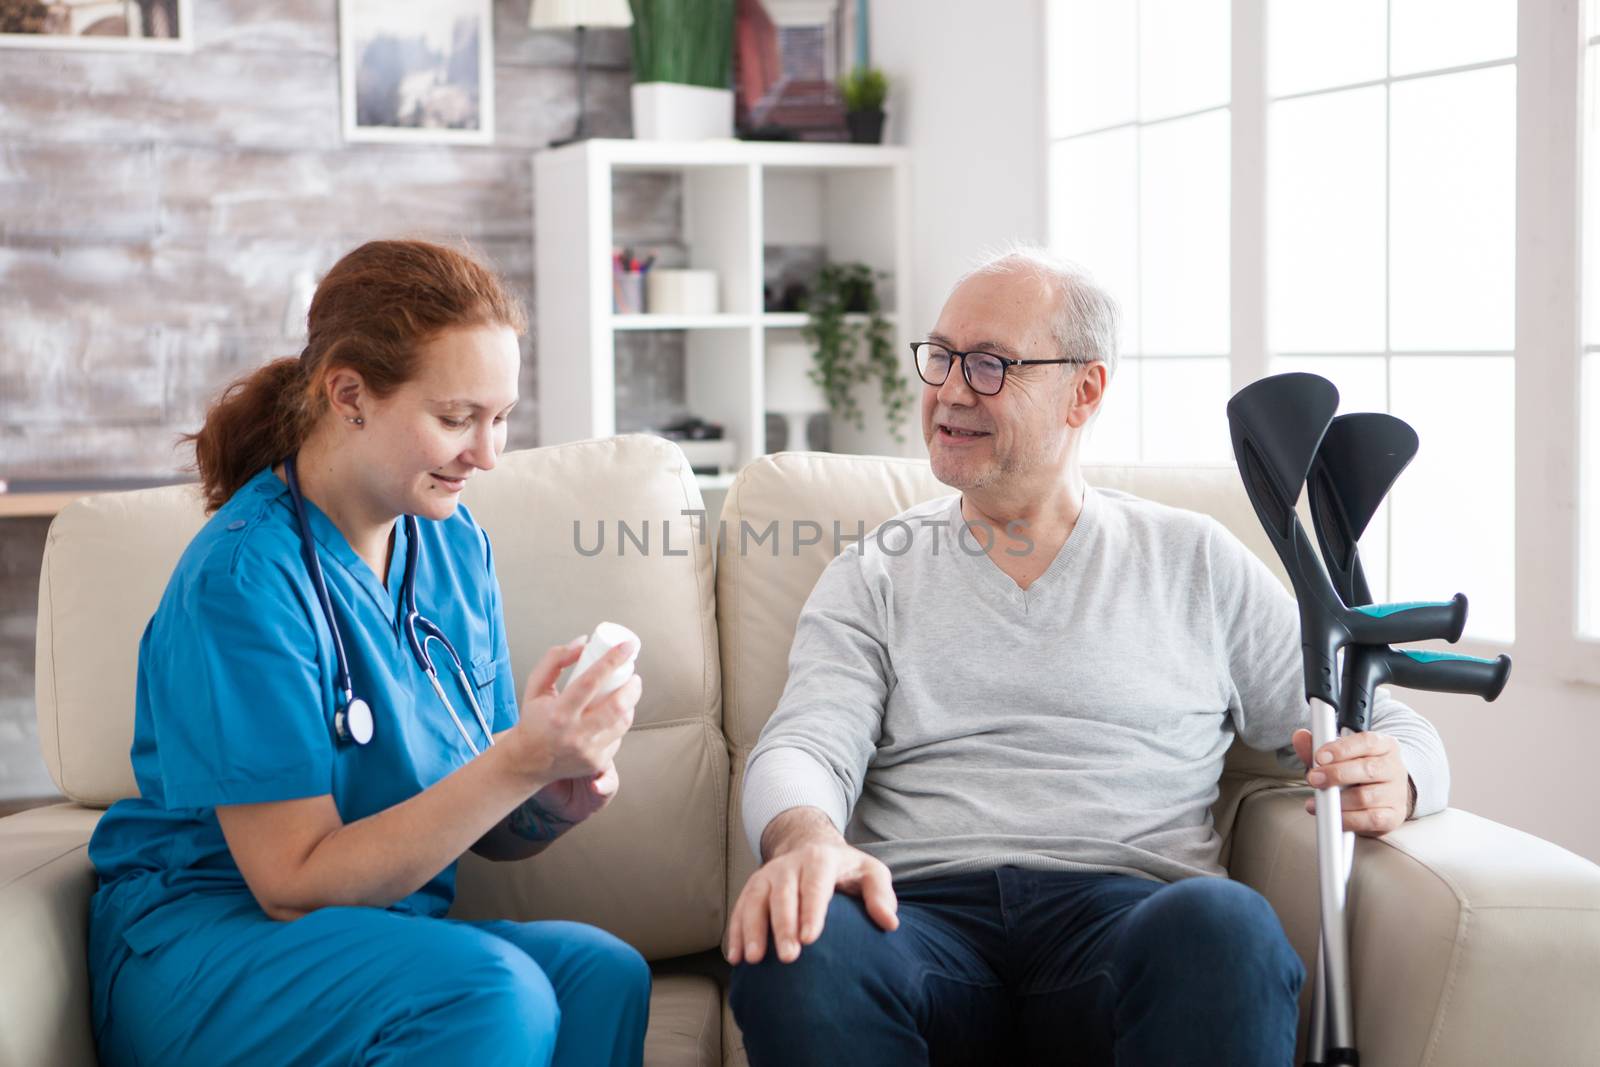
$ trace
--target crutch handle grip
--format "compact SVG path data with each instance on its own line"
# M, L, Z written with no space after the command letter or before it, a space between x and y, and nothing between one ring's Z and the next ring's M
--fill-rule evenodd
M1390 666L1391 681L1403 687L1423 690L1477 695L1486 701L1494 701L1504 689L1511 669L1511 658L1505 655L1490 659L1445 652L1402 650L1395 650Z
M1504 654L1493 660L1445 652L1397 650L1382 646L1351 645L1346 648L1342 697L1337 724L1341 731L1363 732L1368 728L1377 686L1389 683L1412 689L1477 695L1488 701L1495 700L1503 689L1509 675L1512 660Z
M1363 605L1350 609L1345 621L1354 643L1368 645L1399 644L1442 638L1452 643L1458 640L1464 630L1468 607L1466 595L1458 593L1448 602L1410 602L1390 604Z

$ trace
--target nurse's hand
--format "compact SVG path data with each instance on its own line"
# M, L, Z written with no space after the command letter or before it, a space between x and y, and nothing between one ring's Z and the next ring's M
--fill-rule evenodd
M555 684L561 672L579 659L585 639L581 638L549 650L531 673L524 694L519 722L506 733L521 766L544 787L570 779L595 780L610 768L623 736L631 726L643 685L637 673L610 695L596 697L601 684L637 650L636 644L628 641L608 652L558 693Z
M510 817L512 831L529 840L552 840L601 810L610 802L619 788L620 778L613 762L597 777L568 779L555 782L541 789L515 810Z

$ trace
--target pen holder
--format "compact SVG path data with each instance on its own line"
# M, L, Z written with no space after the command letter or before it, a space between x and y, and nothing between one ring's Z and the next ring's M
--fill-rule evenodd
M613 273L614 293L614 312L618 314L640 314L645 312L645 272L627 271L617 271Z

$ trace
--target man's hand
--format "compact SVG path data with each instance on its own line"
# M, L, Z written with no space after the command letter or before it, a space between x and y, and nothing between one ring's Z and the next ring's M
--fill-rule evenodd
M861 897L868 913L884 931L897 929L897 904L888 869L882 862L847 844L827 816L818 809L803 807L782 812L763 832L762 847L768 861L751 876L734 905L725 941L725 956L730 964L759 963L766 953L769 924L780 962L794 962L804 945L813 944L823 931L828 904L836 890Z
M1335 785L1341 787L1342 829L1371 837L1380 836L1400 826L1414 809L1415 794L1397 742L1387 735L1370 731L1348 735L1329 743L1316 752L1314 765L1312 759L1312 734L1303 729L1295 732L1291 741L1298 757L1310 768L1306 781L1315 789ZM1316 798L1314 794L1306 803L1307 812L1316 811Z

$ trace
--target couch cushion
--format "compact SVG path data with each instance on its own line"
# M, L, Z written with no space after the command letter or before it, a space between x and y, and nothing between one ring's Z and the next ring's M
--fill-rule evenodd
M197 486L178 486L93 496L75 501L60 512L50 527L41 571L36 650L36 697L40 743L48 769L61 793L82 804L101 807L137 792L130 761L139 642L182 552L204 523L203 500Z
M736 895L755 863L738 822L744 762L781 695L798 613L825 566L862 526L868 531L916 502L955 492L935 479L927 460L851 456L816 453L781 453L760 458L743 469L728 493L722 515L725 545L718 561L717 608L724 680L724 724L733 757L730 809L735 829L729 836L730 893ZM1268 564L1280 581L1287 581L1232 466L1121 466L1086 467L1088 483L1213 515ZM1252 775L1284 775L1270 754L1256 753L1237 743L1230 752L1222 796L1213 811L1225 836L1241 793ZM777 540L761 539L775 522Z
M651 1067L720 1067L722 1060L722 996L717 982L706 976L673 974L654 976L643 1062Z
M727 757L722 736L710 723L701 722L636 726L624 741L616 761L623 786L607 810L565 835L537 858L519 863L496 863L468 854L460 862L453 916L461 918L565 919L596 924L629 942L650 960L701 952L719 944L724 913L726 835Z
M97 882L85 848L100 812L68 803L23 812L0 820L0 960L0 1064L95 1064L95 1050L90 1025L90 989L86 948L88 902Z

